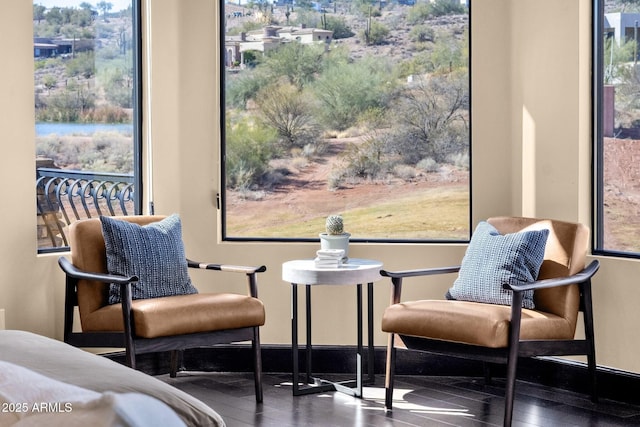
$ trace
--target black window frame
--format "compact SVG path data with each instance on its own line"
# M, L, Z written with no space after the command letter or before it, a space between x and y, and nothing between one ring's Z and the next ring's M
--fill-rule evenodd
M221 241L225 242L318 242L320 238L307 238L301 237L297 238L277 237L248 237L228 236L226 222L227 211L225 194L226 190L226 91L225 69L226 49L225 43L226 31L225 16L225 0L218 0L219 12L219 53L218 64L220 72L219 85L220 101L219 105L220 141L220 180L219 190L216 195L216 206L220 213L220 231ZM468 23L469 41L468 51L469 125L469 145L468 149L469 157L469 167L468 171L469 177L469 205L468 220L469 228L467 238L463 240L455 239L380 239L351 237L350 241L356 243L385 243L447 244L469 243L474 228L472 221L473 200L472 187L473 176L472 153L473 146L472 139L473 132L472 103L472 9L471 2L467 1L466 5L468 12Z
M605 230L604 223L605 214L604 209L605 204L604 193L604 159L603 110L602 104L604 89L604 30L605 0L593 0L592 45L592 123L594 160L592 165L593 171L592 176L595 203L593 207L592 224L592 254L597 255L636 259L640 259L640 253L604 248L604 241Z
M133 110L133 154L134 192L133 196L134 206L134 215L142 215L143 187L143 157L142 153L143 135L143 83L142 14L142 0L131 0L132 4L132 31L133 35L134 69L133 100L135 104ZM71 249L69 246L38 248L37 253L41 254L67 252Z

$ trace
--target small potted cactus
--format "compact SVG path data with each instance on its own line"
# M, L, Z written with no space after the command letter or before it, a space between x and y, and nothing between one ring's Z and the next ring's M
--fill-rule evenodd
M348 249L350 233L344 232L343 216L339 215L329 215L326 219L326 232L320 234L321 250L332 249L344 249L344 256L343 261L346 262L348 258Z

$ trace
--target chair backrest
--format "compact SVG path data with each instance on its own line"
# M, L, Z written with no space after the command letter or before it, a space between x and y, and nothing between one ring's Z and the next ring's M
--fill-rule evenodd
M78 268L85 271L97 273L107 273L106 252L101 223L99 218L93 218L78 221L71 224L69 232L72 263ZM108 301L109 284L94 281L80 280L77 287L77 298L81 324L83 317L106 305ZM144 216L119 216L115 218L142 225L162 220L165 216L142 215Z
M544 260L539 273L539 279L544 279L569 276L580 271L585 267L590 235L589 228L582 224L555 220L517 217L496 217L487 219L501 234L512 233L524 230L542 229L547 228L550 232L546 244ZM534 300L536 309L564 317L575 330L580 305L578 285L571 285L538 290L534 293Z

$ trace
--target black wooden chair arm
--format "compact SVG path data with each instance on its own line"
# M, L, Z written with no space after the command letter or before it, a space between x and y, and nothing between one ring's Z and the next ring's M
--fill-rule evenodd
M562 286L579 283L583 283L590 279L595 275L599 268L599 260L594 260L586 267L581 271L571 276L548 279L544 279L532 282L525 282L515 285L504 284L503 288L517 292Z
M247 266L233 265L209 263L202 263L187 259L188 267L210 270L240 273L246 274L248 282L249 295L255 298L258 298L257 283L256 273L266 272L266 266Z
M203 263L187 259L188 267L193 268L222 271L250 274L265 272L266 270L266 266L251 266L231 265L225 264L207 263Z
M385 277L390 277L392 283L391 298L392 304L399 303L401 299L402 285L403 278L435 275L455 273L460 270L460 266L451 266L449 267L441 267L421 269L394 271L381 270L380 274Z
M460 266L453 266L449 267L441 267L421 269L394 271L381 270L380 274L385 277L396 278L415 277L442 274L446 274L458 272L460 270Z
M57 260L60 266L67 276L75 279L97 281L105 283L124 284L136 282L138 281L138 276L132 276L129 277L125 276L102 273L97 273L89 272L76 268L66 257L61 257Z

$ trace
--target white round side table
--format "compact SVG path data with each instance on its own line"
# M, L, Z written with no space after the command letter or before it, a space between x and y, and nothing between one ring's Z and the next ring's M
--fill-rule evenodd
M363 384L373 384L375 379L374 374L373 315L373 282L383 279L379 272L383 266L382 262L366 259L350 258L348 262L338 267L317 267L313 259L288 261L282 264L282 279L291 284L291 308L293 367L293 396L335 390L361 397ZM311 304L311 287L319 285L357 285L357 332L356 379L351 381L333 382L312 376ZM298 285L304 285L306 292L306 335L307 339L305 351L306 359L306 385L301 386L299 382L298 323L298 299L297 290ZM368 379L364 381L362 368L363 352L362 286L365 282L368 287L367 291L368 317L368 344L367 349Z

